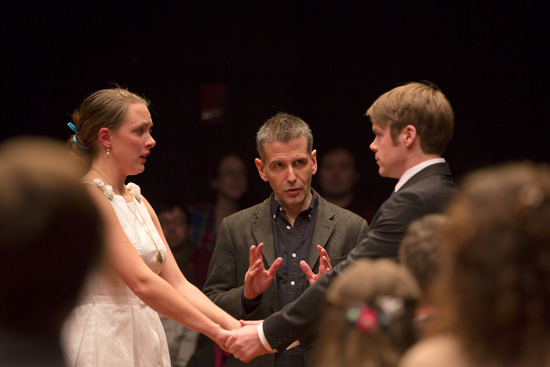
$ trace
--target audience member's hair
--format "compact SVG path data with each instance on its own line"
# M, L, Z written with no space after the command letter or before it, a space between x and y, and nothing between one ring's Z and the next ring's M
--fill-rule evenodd
M396 366L401 355L415 340L415 332L413 326L414 309L420 293L416 282L413 277L404 267L386 259L375 260L361 259L347 268L333 281L326 294L326 303L323 311L320 335L317 345L316 367L334 367L343 366L366 367ZM373 316L375 321L371 323Z
M77 127L76 139L85 149L79 148L73 139L73 135L68 141L68 144L71 149L80 156L85 158L88 163L97 153L95 143L97 141L99 130L104 127L113 130L119 128L126 116L129 104L143 104L148 107L151 102L125 89L117 88L107 89L99 90L86 97L72 115L72 122Z
M483 365L489 364L523 366L540 366L548 364L548 349L550 345L550 242L550 170L548 166L526 162L505 165L479 171L467 177L461 186L462 195L456 198L449 210L442 256L441 277L437 284L437 293L445 319L443 326L456 334L461 345L476 364Z
M184 214L186 218L186 223L191 225L191 219L188 207L179 200L174 198L170 198L156 204L154 208L157 215L159 215L165 212L169 212L177 208L181 209Z
M443 214L430 214L412 222L409 226L401 243L399 251L399 257L400 261L415 277L424 295L432 283L435 279L439 269L440 253L440 247L442 246L444 226L446 222L446 216Z
M63 321L71 310L89 269L94 265L100 254L102 239L99 214L76 174L81 170L62 143L42 138L14 138L0 144L0 176L3 180L0 189L0 268L0 327L29 334L58 335Z
M360 163L360 156L357 152L355 148L351 146L344 143L336 143L338 144L331 145L325 148L318 152L317 157L320 164L320 169L323 164L323 158L332 153L340 151L344 151L349 154L352 159L353 165L355 171L359 171Z
M257 149L261 159L265 164L265 152L264 150L265 144L277 141L283 142L285 143L302 136L306 138L307 144L307 149L309 153L312 151L313 143L313 136L311 131L309 125L298 117L285 113L280 112L266 121L257 133L256 137Z
M432 84L410 83L391 90L379 97L367 111L367 116L382 127L389 126L392 138L394 142L398 134L408 125L414 126L420 138L421 147L424 153L442 155L452 137L454 128L454 118L451 106L443 93Z

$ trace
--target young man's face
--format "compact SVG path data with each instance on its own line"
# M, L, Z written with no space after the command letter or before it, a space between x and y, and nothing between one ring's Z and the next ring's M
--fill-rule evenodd
M379 173L382 177L386 177L399 179L406 170L406 148L402 141L400 133L394 142L392 138L389 126L381 127L378 123L373 122L372 130L375 135L374 139L369 148L375 153L375 158L379 168Z

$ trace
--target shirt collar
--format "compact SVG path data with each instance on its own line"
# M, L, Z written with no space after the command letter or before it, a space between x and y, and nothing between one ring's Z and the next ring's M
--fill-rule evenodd
M276 219L278 213L281 213L286 215L286 213L283 207L278 203L274 197L273 191L270 197L270 205L271 215L274 220ZM309 213L316 207L318 199L318 195L314 189L310 188L312 194L312 198L309 206L305 209L300 212L300 214L303 213Z
M407 170L401 177L395 187L394 192L396 192L409 180L415 175L422 170L431 165L445 162L445 158L435 158L423 162Z

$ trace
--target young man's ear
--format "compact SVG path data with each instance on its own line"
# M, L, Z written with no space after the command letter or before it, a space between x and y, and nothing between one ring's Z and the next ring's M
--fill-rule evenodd
M266 182L268 182L268 178L265 171L265 166L261 160L262 159L256 158L255 161L256 166L258 170L260 177Z
M404 144L408 147L410 147L415 141L417 137L417 133L416 128L412 125L408 125L403 129L404 139Z

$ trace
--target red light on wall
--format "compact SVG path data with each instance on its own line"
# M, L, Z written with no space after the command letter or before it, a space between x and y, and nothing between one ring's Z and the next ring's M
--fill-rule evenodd
M202 84L200 88L200 101L201 119L205 125L220 125L224 123L225 112L227 100L227 85L223 84Z

